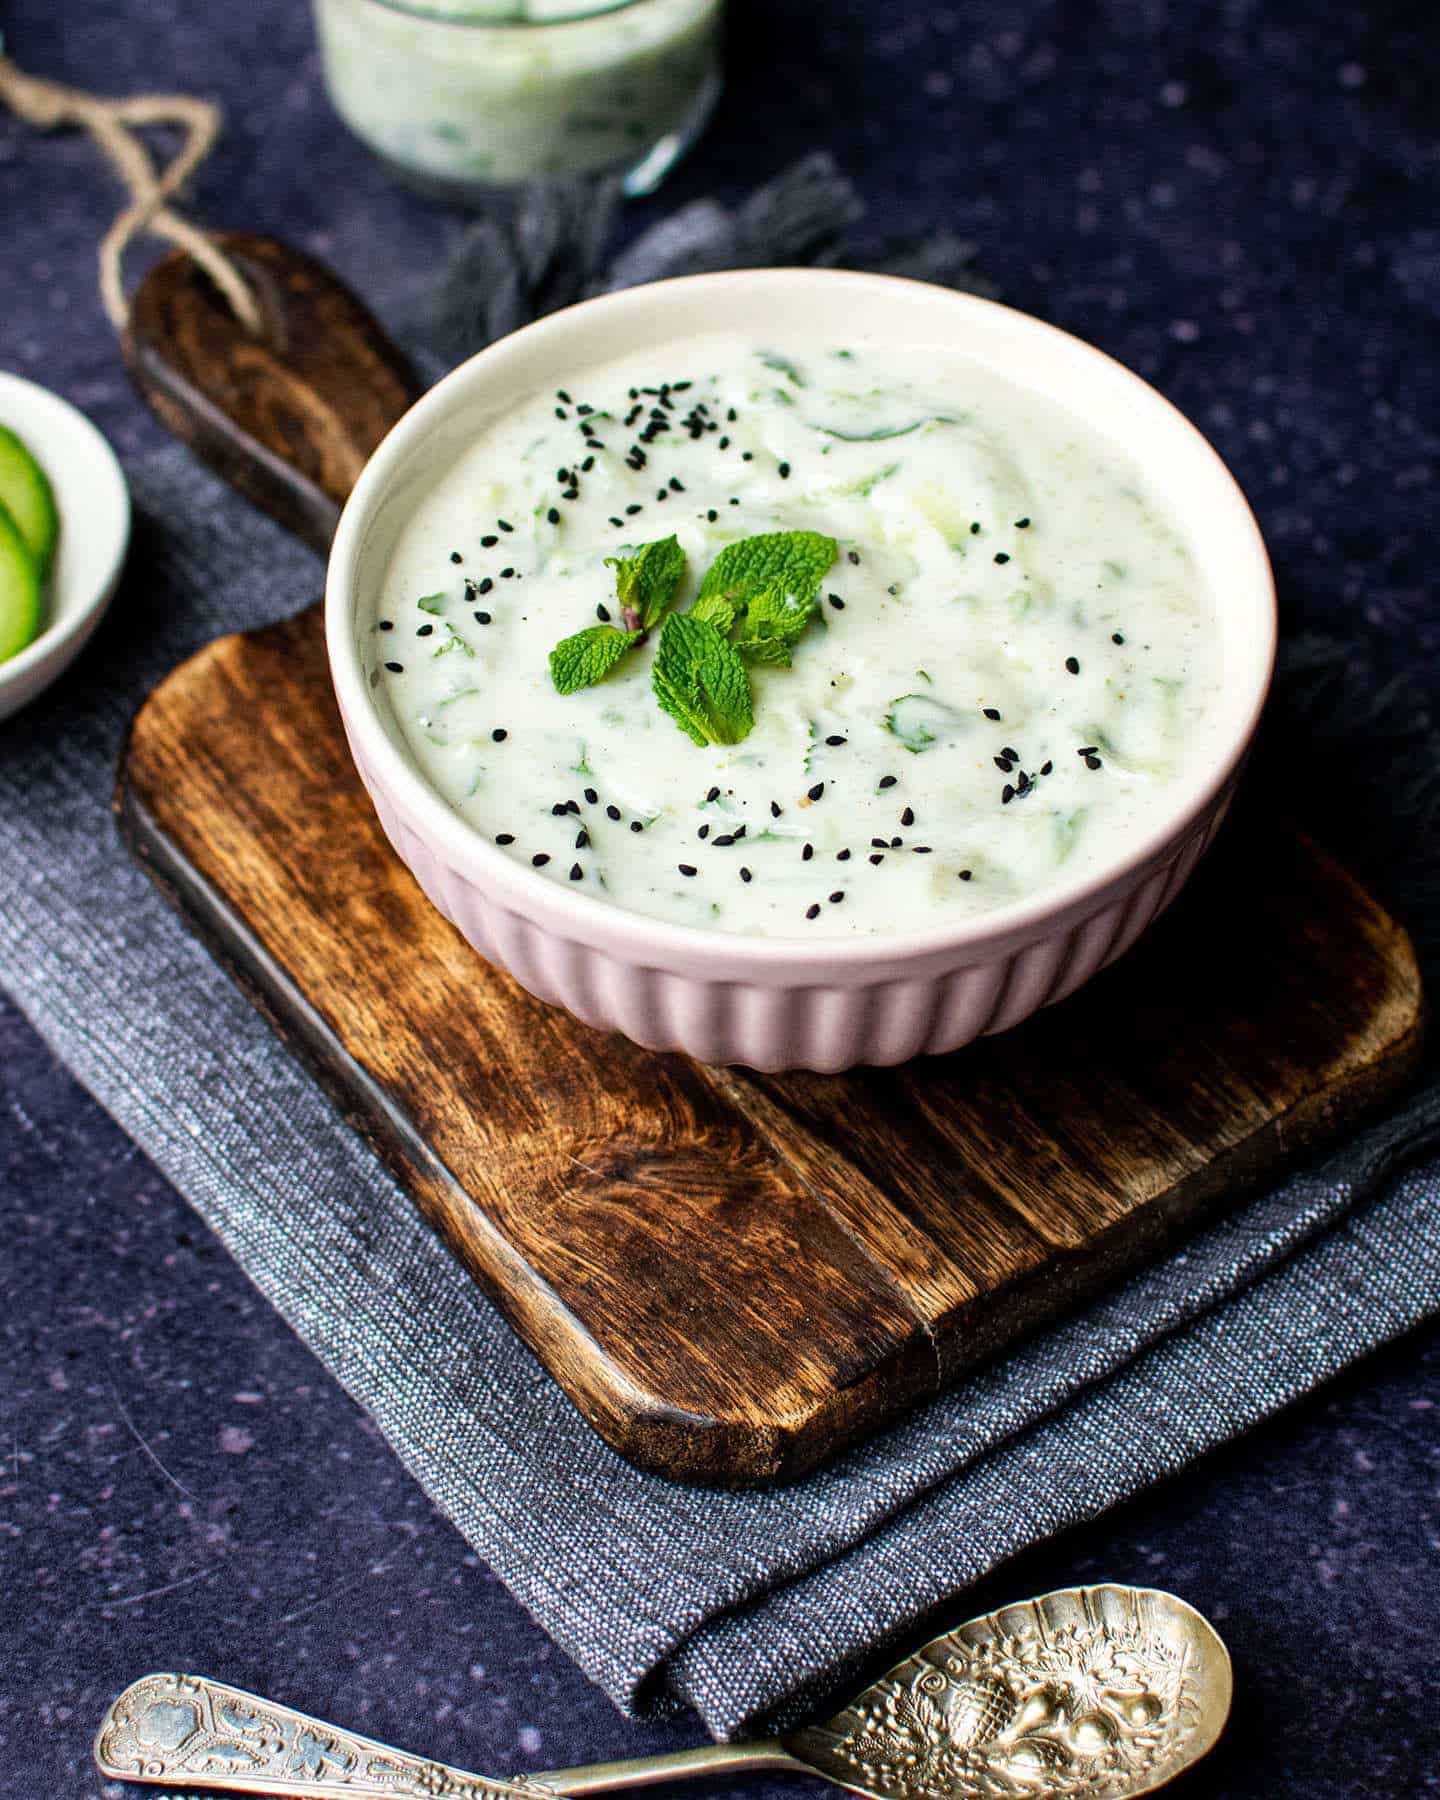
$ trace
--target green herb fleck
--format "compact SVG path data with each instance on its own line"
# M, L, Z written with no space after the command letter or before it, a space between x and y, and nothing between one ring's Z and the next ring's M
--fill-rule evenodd
M957 425L966 422L959 416L935 415L922 418L902 426L877 428L869 431L852 433L841 429L818 425L813 428L829 437L851 443L886 441L909 435L925 426L932 424Z
M552 681L559 694L566 695L600 682L644 635L641 630L623 631L613 626L594 626L562 640L550 653L549 664Z
M475 651L462 635L447 620L446 624L447 638L432 652L432 659L456 651L461 652L465 658L474 659Z
M774 352L763 351L758 353L763 365L783 375L798 387L804 388L809 384L793 362Z
M434 593L419 598L416 603L419 610L436 615L444 613L447 596L443 593Z
M714 624L689 614L671 614L665 617L652 670L652 685L658 703L698 745L739 743L754 725L750 685L743 661Z
M901 696L892 702L883 724L909 751L917 754L931 747L945 735L950 735L966 722L955 709L930 695L915 693Z

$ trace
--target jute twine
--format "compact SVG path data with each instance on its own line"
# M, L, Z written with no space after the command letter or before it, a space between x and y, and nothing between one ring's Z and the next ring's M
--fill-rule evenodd
M255 297L232 261L224 255L211 236L176 212L168 203L213 148L221 127L221 109L212 102L185 95L145 94L125 99L107 99L24 74L11 60L0 53L0 98L19 116L44 131L70 126L84 129L104 153L131 198L104 236L98 252L100 294L104 308L117 333L125 328L129 313L121 266L125 250L136 236L150 232L187 251L208 273L241 323L257 334L263 324ZM181 150L160 174L137 130L157 126L181 127L185 135Z

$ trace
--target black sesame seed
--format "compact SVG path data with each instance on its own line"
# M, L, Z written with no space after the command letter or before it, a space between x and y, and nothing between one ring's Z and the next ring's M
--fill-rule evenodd
M810 843L806 843L802 849L802 860L807 862L813 858L814 852L814 846Z
M718 441L718 448L722 451L728 450L731 441L728 435L722 435Z
M494 586L493 578L486 576L480 581L476 590L478 594L482 596L486 595L492 591Z
M656 502L664 502L669 499L669 490L663 488L656 491Z
M705 797L707 803L714 803L720 796L720 788L717 786L712 786L708 791Z
M566 816L569 809L567 803L555 803L552 807L552 816Z
M644 825L642 821L638 820L632 820L629 828L632 833L638 834L644 831Z
M889 848L897 849L903 846L903 838L897 834L889 840Z
M498 519L497 524L501 532L512 533L514 530L514 526L503 519Z
M735 829L734 835L735 841L739 841L746 836L748 828L747 824L742 824Z
M884 858L883 854L876 853L870 855L868 859L872 865L878 865L884 862Z
M619 807L613 804L607 804L605 809L607 817L614 821L618 822L622 816Z
M747 451L742 452L741 460L745 462L753 461L753 452Z
M1014 525L1016 529L1026 529L1030 527L1031 523L1031 518L1027 516L1014 521Z
M433 633L434 628L432 624L427 623L417 628L416 635L422 638L427 637Z
M389 631L393 629L393 621L386 619L378 622L378 629L382 631Z
M888 847L888 840L884 838L876 836L870 840L872 847L878 849L884 849Z
M846 847L836 854L836 860L842 862L850 860L852 852Z
M1093 755L1089 755L1084 759L1087 769L1092 770L1098 770L1103 766L1100 757Z
M556 398L563 403L567 405L572 404L572 397L565 389L560 389L556 391Z
M1041 776L1049 776L1053 771L1053 762L1048 760L1041 766L1040 773Z
M1013 762L1018 762L1019 758L1019 752L1014 747L1006 746L1003 749L1003 754Z
M847 552L847 560L853 565L859 565L861 561L860 553L853 549Z
M791 473L791 464L787 461L781 461L778 466L777 473L781 479L788 479Z
M531 860L534 867L542 867L549 863L551 856L543 851L532 856Z
M897 784L898 778L892 775L888 775L881 777L878 786L882 789L887 789L892 787Z
M1006 783L1002 790L1002 805L1008 805L1013 799L1015 795L1015 790L1013 786Z
M735 497L730 497L728 504L733 507L738 507L740 503L739 499Z
M611 515L608 522L615 528L623 528L623 520L619 517Z
M458 551L452 551L450 554L450 562L457 565L463 563L463 555Z
M1007 756L997 756L992 759L996 767L1004 773L1010 773L1013 767L1011 759Z
M1122 645L1126 642L1123 634L1119 632L1112 633L1112 643L1118 645Z
M837 610L844 610L845 606L845 602L843 598L837 594L831 593L827 597L831 606Z
M830 747L840 747L846 745L848 741L843 735L836 734L827 736L825 740L826 745Z
M996 564L1003 565L1008 563L1011 559L1009 554L1004 552L996 552L993 559Z
M586 802L592 805L596 804L598 800L598 792L592 787L588 787L583 790Z
M698 872L696 866L685 864L677 865L678 871L683 877L690 878L694 877Z
M586 473L590 472L594 468L595 459L594 455L590 454L581 462L580 466L581 472ZM573 486L573 476L571 480Z
M734 834L727 833L716 836L713 840L715 847L730 847L736 841Z
M807 910L805 916L808 920L812 920L818 917L821 909L818 903L813 903Z
M911 847L912 853L926 855L933 853L932 847L928 845L916 845Z
M971 523L969 530L971 535L979 535L981 528L980 522L976 521Z
M903 811L900 817L900 821L903 826L909 827L913 825L915 821L915 815L913 809L907 806Z
M958 871L959 879L967 882L971 880L973 876L973 871L967 868Z
M983 717L994 722L999 722L1002 716L999 710L992 707L987 707L982 709Z
M818 802L823 796L825 789L824 781L813 784L807 791L807 798L812 802Z
M719 516L716 509L712 508L707 510L706 516L708 521L712 523L716 522Z
M626 515L632 517L640 513L643 509L639 503L632 503L625 508Z
M403 673L403 664L396 661L387 661L384 666L387 671L393 673Z
M598 603L596 607L596 614L598 619L603 623L609 623L611 620L611 614L608 608L602 603Z
M735 423L738 416L735 408L731 407L727 411L726 417L728 422Z
M683 484L678 478L672 476L669 480L668 485L671 490L677 493L686 492Z
M569 879L572 881L580 881L583 877L583 871L579 862L572 864L569 873Z
M588 830L582 827L575 838L574 847L578 850L583 850L589 846L590 841Z
M748 883L753 879L751 870L747 867L742 866L739 871L740 878L745 882Z
M557 525L560 521L560 514L557 508L552 506L548 509L546 517L548 522L552 525Z
M700 840L704 840L708 838L711 826L707 823L700 827L697 835Z
M772 800L770 803L770 811L772 818L779 818L782 814L783 810L778 803Z
M1091 756L1096 753L1098 746L1092 745L1077 748L1076 754L1083 758Z
M493 534L484 535L480 540L482 547L489 549L495 547L498 543L498 537Z
M1080 671L1080 665L1078 660L1074 655L1066 658L1064 667L1072 675L1078 675Z
M476 610L473 615L476 622L483 626L489 625L492 621L492 616L488 611L480 610Z
M500 574L502 579L511 579L515 577L516 571L513 566L507 566L501 570Z
M497 743L504 742L508 736L508 732L506 728L494 728L491 734L492 740Z
M830 904L837 904L843 901L844 897L844 890L836 890L828 896Z

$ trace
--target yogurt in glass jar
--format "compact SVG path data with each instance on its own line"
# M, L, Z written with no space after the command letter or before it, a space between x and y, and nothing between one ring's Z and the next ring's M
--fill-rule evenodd
M402 175L432 190L463 198L530 179L610 171L621 174L631 195L650 192L701 132L719 93L719 29L723 0L433 0L313 0L326 79L333 104L354 132Z

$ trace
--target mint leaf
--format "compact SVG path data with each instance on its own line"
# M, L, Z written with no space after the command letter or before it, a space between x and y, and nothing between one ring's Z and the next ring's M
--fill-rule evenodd
M697 745L737 743L747 736L754 723L749 679L743 661L714 624L690 614L671 614L665 617L652 670L652 686L658 703Z
M688 617L712 624L723 634L728 634L735 622L736 607L719 592L700 596L689 612Z
M719 595L740 609L768 591L779 589L790 599L807 606L817 597L822 579L839 552L835 539L808 530L757 535L726 546L708 570L700 587L700 600Z
M790 597L783 588L772 588L754 596L747 607L736 642L737 649L750 660L785 666L790 664L790 649L803 633L815 611L816 603L813 598L803 603Z
M623 631L613 626L594 626L562 640L550 653L549 664L552 681L559 694L566 695L601 681L644 635L641 630Z
M616 568L616 595L627 625L633 629L648 630L657 623L673 603L685 570L686 555L673 534L668 538L640 546L628 557L606 558L606 566Z

